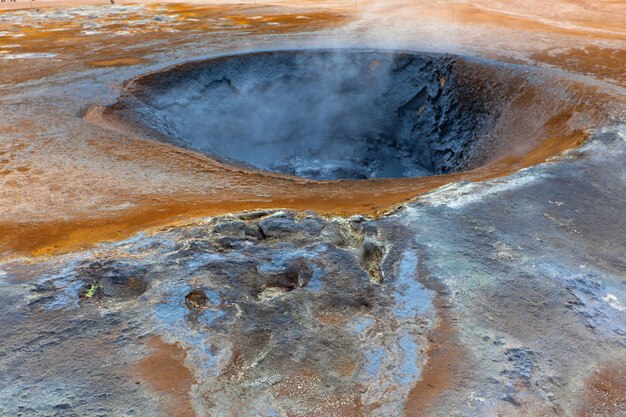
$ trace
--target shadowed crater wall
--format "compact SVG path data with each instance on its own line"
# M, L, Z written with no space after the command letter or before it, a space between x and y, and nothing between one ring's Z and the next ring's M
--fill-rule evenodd
M544 88L523 67L449 55L367 50L304 50L266 52L223 57L185 64L137 78L127 83L124 96L108 110L119 113L153 137L206 153L223 162L314 179L344 179L412 177L464 171L480 166L496 158L529 146L536 139L536 129L559 111L561 98L543 91L539 100L536 90Z

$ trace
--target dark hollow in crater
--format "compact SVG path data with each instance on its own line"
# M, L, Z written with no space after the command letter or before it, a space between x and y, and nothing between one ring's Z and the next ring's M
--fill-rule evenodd
M555 102L525 103L522 113L514 117L507 113L531 85L526 68L476 59L448 55L370 50L302 50L245 54L189 63L140 77L127 84L124 97L109 110L126 112L125 118L155 137L208 154L228 163L315 179L410 177L456 172L475 168L505 154L518 145L512 135L502 129L502 124L513 130L517 124L507 120L526 119L526 127L539 124L558 107Z

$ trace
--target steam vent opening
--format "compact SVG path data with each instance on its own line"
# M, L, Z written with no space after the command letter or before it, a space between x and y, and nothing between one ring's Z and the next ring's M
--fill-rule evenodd
M496 126L528 83L526 72L518 67L447 55L385 51L345 50L305 50L301 51L278 51L238 55L185 64L137 78L128 83L125 96L117 108L132 109L134 120L154 135L181 146L203 152L226 163L320 180L413 177L458 172L478 167L509 150L515 143ZM499 129L499 138L492 133Z

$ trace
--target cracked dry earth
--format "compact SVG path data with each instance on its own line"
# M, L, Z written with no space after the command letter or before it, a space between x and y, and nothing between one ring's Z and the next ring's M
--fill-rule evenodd
M205 5L157 4L71 6L0 12L0 316L0 416L623 416L626 412L626 155L625 98L623 1L557 1L553 3L505 1L364 2L357 11L351 2L277 2L272 5ZM481 159L481 167L411 178L316 181L218 161L209 154L149 134L139 127L107 116L107 109L128 98L127 81L170 70L171 65L252 51L339 47L346 48L390 48L433 53L447 65L450 55L507 70L491 88L511 93L493 121L491 140L516 145ZM426 103L411 109L410 117L432 116L440 89L458 80L437 77L416 85ZM520 83L509 89L504 81L515 77Z

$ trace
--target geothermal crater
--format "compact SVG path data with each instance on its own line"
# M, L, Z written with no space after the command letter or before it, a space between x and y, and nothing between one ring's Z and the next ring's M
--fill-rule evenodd
M349 179L413 177L465 171L482 165L519 147L521 143L511 139L511 130L518 128L515 123L502 123L502 119L527 119L526 125L537 123L532 108L541 108L541 115L550 115L545 102L529 103L514 109L516 116L509 115L511 105L529 85L528 71L521 67L450 55L368 50L306 50L255 53L231 56L184 64L137 78L127 83L125 93L113 109L155 137L208 154L215 158L232 164L314 179Z

